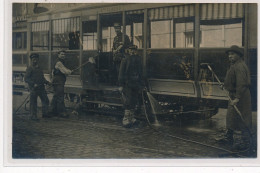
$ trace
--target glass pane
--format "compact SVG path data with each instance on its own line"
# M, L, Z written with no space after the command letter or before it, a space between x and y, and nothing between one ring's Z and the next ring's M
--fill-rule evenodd
M183 48L194 47L193 40L194 40L193 23L191 22L189 23L176 23L176 32L175 47L178 48Z
M48 50L49 48L49 22L47 21L43 21L41 22L36 22L32 23L32 35L31 33L32 39L32 50Z
M79 49L80 41L79 22L79 17L73 17L75 18L63 19L53 20L52 31L52 49L55 50L63 49L70 50Z
M133 43L139 47L137 48L142 48L143 46L143 36L142 32L143 28L143 23L134 23L133 26L134 24L133 31Z
M27 54L13 54L13 60L12 58L13 62L13 65L25 65L23 66L27 65L28 61Z
M13 54L13 65L22 65L23 63L23 55L17 54Z
M230 47L231 45L235 45L242 46L242 21L241 23L217 25L201 25L200 30L201 28L201 42L200 47Z
M40 31L38 32L32 32L32 50L48 50L49 34L49 32L45 31Z
M112 51L113 41L113 40L116 35L115 31L113 27L103 27L102 30L102 48L103 52L108 52Z
M82 26L83 28L83 50L97 50L97 22L95 21L90 21L86 22L83 22Z
M157 52L151 53L148 59L148 61L149 77L154 78L177 79L175 80L191 80L194 78L193 75L193 51L191 50L184 50L186 51L165 52Z
M171 48L173 47L172 40L173 42L172 27L173 29L172 21L168 20L164 21L155 21L151 22L151 48Z
M13 49L15 50L19 50L26 49L27 47L27 33L25 32L16 32L18 33L13 33Z

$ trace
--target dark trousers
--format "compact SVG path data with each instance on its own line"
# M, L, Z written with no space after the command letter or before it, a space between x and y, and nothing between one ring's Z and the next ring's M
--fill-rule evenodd
M125 98L123 100L124 104L124 108L128 110L132 110L135 109L136 105L138 105L140 98L140 91L138 87L130 87L126 85L123 90L123 93Z
M47 115L49 103L49 99L48 99L46 91L44 87L39 87L41 88L35 88L30 91L30 115L33 117L37 117L37 100L38 96L40 97L42 104L42 114L43 116Z
M57 84L53 86L54 90L54 93L53 98L51 104L52 109L52 113L59 114L61 114L65 112L64 95L64 85L62 84Z

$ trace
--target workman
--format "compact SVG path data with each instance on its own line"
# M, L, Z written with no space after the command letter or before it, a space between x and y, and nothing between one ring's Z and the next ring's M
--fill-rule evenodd
M113 55L113 62L115 70L116 76L117 79L118 77L120 65L122 58L124 58L125 50L130 44L130 40L128 36L123 34L121 31L121 27L120 23L114 23L114 27L116 34L115 38L114 36L112 51Z
M45 79L42 69L39 66L39 54L36 54L34 53L30 55L31 63L31 64L26 70L25 78L25 82L28 83L30 94L30 118L33 120L39 120L37 117L37 100L38 96L40 97L42 104L42 117L45 118L49 117L47 113L48 113L49 100L45 89L45 84L50 85L50 82Z
M226 125L227 131L225 137L222 141L232 145L234 149L242 150L248 147L250 135L248 130L250 130L252 125L252 119L251 100L251 96L249 88L250 86L250 76L248 68L243 59L243 50L234 44L231 48L226 51L230 62L230 67L227 72L225 78L224 85L225 89L229 92L229 95L231 99L228 104L228 108L226 118ZM240 142L235 141L233 135L234 137L234 131L243 132L241 137ZM236 110L234 106L236 106L242 115L242 119Z
M58 57L54 65L53 74L53 79L52 81L54 92L53 98L51 104L51 109L52 107L51 113L55 116L63 117L67 117L70 115L65 112L64 96L64 87L66 80L66 76L71 74L72 72L72 71L64 66L65 60L65 56L66 52L63 50L58 52Z
M119 86L120 86L119 90L122 94L122 98L125 111L124 112L124 116L122 122L123 126L126 127L130 127L136 122L135 115L135 109L137 105L135 105L139 102L139 98L141 94L141 90L143 86L143 82L141 78L142 76L142 66L141 62L142 58L137 54L137 46L133 45L128 48L128 54L125 55L125 58L122 59L120 67L118 80L119 82Z

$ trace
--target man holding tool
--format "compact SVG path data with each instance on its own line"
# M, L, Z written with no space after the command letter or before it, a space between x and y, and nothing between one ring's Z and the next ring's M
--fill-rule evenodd
M113 61L116 73L116 77L118 77L120 65L122 58L124 58L125 50L130 44L130 40L128 36L123 34L121 31L121 25L118 23L114 23L114 27L116 34L116 36L113 41L113 45L112 49L113 55Z
M32 120L38 120L37 115L37 100L38 96L40 97L42 104L42 116L43 118L47 118L48 117L47 112L48 112L49 100L47 96L46 90L44 85L48 84L49 86L50 82L45 79L43 73L42 69L40 68L38 63L39 61L39 54L31 54L30 56L31 62L31 66L28 67L26 71L25 78L25 82L28 83L29 88L30 92L30 115Z
M125 110L124 115L122 122L123 126L126 127L130 127L137 121L134 117L136 104L138 103L138 100L140 96L141 95L140 90L143 85L141 84L143 83L141 78L142 72L141 58L137 53L137 46L133 45L128 47L129 55L126 55L126 57L122 59L120 67L118 80L119 82L119 86L120 86L119 90L122 94L122 98Z
M54 66L53 75L53 79L52 84L53 82L54 93L53 98L51 103L52 111L51 109L51 114L56 115L62 117L68 117L68 113L67 115L65 111L64 96L64 87L66 80L66 76L71 74L72 72L72 71L64 66L65 58L65 53L67 53L63 50L58 52L58 57Z
M230 100L229 100L227 113L226 120L226 125L227 131L225 137L221 140L232 145L234 141L233 135L235 130L238 130L242 132L242 143L232 146L236 149L244 149L247 147L249 139L251 134L250 131L252 124L251 98L250 89L249 91L250 83L250 76L248 68L243 60L243 51L239 47L234 45L230 49L226 51L228 57L231 64L226 74L224 84L224 88L229 92L229 96Z

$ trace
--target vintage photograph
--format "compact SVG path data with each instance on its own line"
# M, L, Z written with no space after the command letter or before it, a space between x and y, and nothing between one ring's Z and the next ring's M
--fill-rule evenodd
M12 2L12 22L12 80L11 151L11 159L157 159L257 159L257 47L258 3L31 3Z

